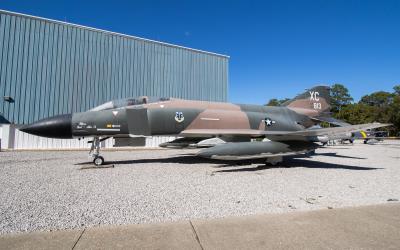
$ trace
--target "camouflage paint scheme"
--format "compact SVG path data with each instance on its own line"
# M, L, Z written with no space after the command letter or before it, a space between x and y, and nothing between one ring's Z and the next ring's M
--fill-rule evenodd
M172 98L154 98L148 97L130 98L106 103L86 112L60 116L42 120L21 129L25 132L42 136L61 138L93 137L98 138L141 137L152 136L171 135L199 140L215 137L222 138L226 143L199 151L199 156L218 159L243 159L280 157L295 154L306 153L315 149L320 136L330 135L334 133L345 133L373 127L385 126L381 124L371 124L347 126L341 128L319 129L308 129L314 125L329 118L330 103L329 96L329 87L323 86L317 86L303 93L279 107L237 104L188 100ZM272 141L251 142L251 138L267 138ZM175 146L179 144L179 140L170 144Z
M231 130L232 135L252 137L263 137L258 131L296 131L303 130L317 123L310 117L315 117L329 109L329 105L324 96L316 99L321 106L317 111L313 107L313 103L309 101L310 97L305 97L301 95L285 107L278 107L210 102L167 98L163 100L150 103L129 106L96 111L91 111L73 114L72 119L72 133L73 137L92 136L127 136L131 135L140 136L173 135L181 135L182 131L188 138L192 132L193 137L201 136L206 137L229 134ZM328 93L326 87L319 86L313 89L314 93L324 91ZM176 118L179 113L183 116L182 120Z

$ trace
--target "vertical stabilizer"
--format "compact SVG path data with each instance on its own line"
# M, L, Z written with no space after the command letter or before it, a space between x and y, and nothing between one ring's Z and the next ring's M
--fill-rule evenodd
M311 116L320 116L324 114L328 115L330 111L331 106L330 105L330 86L316 86L297 96L295 98L283 103L283 105L299 113L305 114Z

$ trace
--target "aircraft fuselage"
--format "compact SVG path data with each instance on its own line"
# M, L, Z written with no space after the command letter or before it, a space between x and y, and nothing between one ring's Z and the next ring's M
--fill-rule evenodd
M252 105L247 105L174 99L145 104L133 105L124 107L90 111L58 116L39 121L23 129L29 133L47 137L64 138L74 138L95 136L106 137L152 136L163 135L179 135L182 131L199 129L214 130L244 130L295 131L310 127L314 124L309 116L295 112L289 108ZM60 133L62 128L65 133Z

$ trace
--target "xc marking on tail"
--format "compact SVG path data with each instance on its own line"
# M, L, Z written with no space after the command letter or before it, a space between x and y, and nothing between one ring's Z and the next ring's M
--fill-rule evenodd
M310 95L310 100L313 101L319 101L319 92L315 91L309 91Z

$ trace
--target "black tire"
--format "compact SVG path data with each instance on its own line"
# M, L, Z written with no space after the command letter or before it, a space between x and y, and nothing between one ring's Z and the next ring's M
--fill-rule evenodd
M101 156L96 156L93 160L94 165L96 166L100 166L104 164L104 158Z

